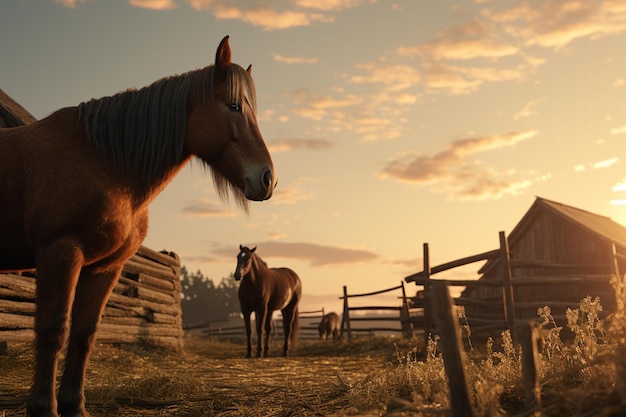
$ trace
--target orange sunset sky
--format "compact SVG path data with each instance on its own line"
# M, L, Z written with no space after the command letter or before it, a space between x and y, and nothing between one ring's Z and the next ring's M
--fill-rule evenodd
M233 273L239 244L258 246L257 253L272 266L289 266L301 275L304 288L303 309L338 310L343 284L352 292L368 292L398 285L404 276L421 270L422 242L431 244L431 266L496 248L500 229L509 233L538 196L602 214L626 225L626 0L541 0L527 1L245 0L4 0L0 5L0 87L39 119L59 108L153 82L159 78L212 64L219 40L229 34L234 63L252 66L257 89L259 124L278 171L279 184L271 201L251 204L249 216L216 196L209 176L197 162L186 167L151 207L151 226L145 246L177 252L189 271L199 270L217 282ZM474 277L478 264L457 274Z

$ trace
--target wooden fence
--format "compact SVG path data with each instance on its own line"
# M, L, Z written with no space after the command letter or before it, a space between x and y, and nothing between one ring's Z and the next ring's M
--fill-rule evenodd
M181 287L180 282L180 264L178 256L173 253L157 252L142 246L126 263L120 278L107 303L97 335L97 341L107 343L131 343L144 342L167 348L180 349L183 345L182 314L180 300ZM35 306L35 271L19 275L15 274L0 274L0 342L10 343L33 341L33 334Z
M409 338L413 337L413 324L417 322L417 318L410 320L411 314L403 282L398 286L374 292L355 294L348 294L346 285L343 288L343 296L339 298L343 300L343 314L341 328L341 338L345 332L349 341L350 341L354 332L360 333L365 332L372 334L375 332L396 332L401 333L403 337ZM369 297L400 290L402 291L399 297L401 306L349 306L349 299L361 297ZM386 316L374 316L370 314L364 316L356 317L350 313L355 311L394 311L398 312L397 318ZM399 327L373 327L361 326L357 327L353 326L353 322L388 322L399 321Z
M232 325L232 320L228 321L224 320L210 320L207 322L194 325L186 326L184 330L193 330L200 329L202 336L221 341L239 341L246 338L245 331L245 327L243 324L243 319L240 320L242 324L224 326L223 324L228 322ZM309 339L317 339L319 336L318 329L318 325L325 313L324 307L319 310L299 312L300 329L299 334L300 340ZM282 317L279 313L273 320L273 324L272 339L279 339L283 337ZM256 337L255 322L255 317L251 321L253 337Z
M442 280L436 280L431 287L433 313L438 318L439 346L443 360L449 388L451 410L437 410L439 414L452 415L456 417L475 417L470 394L472 387L467 376L467 364L460 331L458 318L454 311L455 302L450 296L448 283ZM538 346L541 329L537 323L530 321L518 322L520 342L522 349L522 372L524 396L524 411L518 416L542 416L542 410L548 410L555 405L545 407L542 403L542 383L556 377L562 377L568 374L578 374L582 369L594 366L605 361L607 357L600 357L583 365L553 374L544 375L541 379L537 370L539 357Z
M530 300L516 301L514 294L516 289L528 286L542 286L567 285L578 283L595 283L611 290L609 283L613 275L619 276L617 257L613 246L613 265L604 265L609 273L590 275L576 274L547 276L512 277L512 269L539 267L546 269L574 270L582 265L569 265L523 260L511 260L507 237L504 232L499 232L500 248L490 251L445 263L434 267L430 267L428 243L423 244L423 256L424 270L405 278L406 282L412 282L423 287L422 298L418 300L414 299L412 305L422 307L424 312L423 323L425 344L435 327L435 314L433 310L434 295L430 293L433 283L445 282L449 286L472 287L487 286L501 289L501 296L486 298L459 297L454 299L455 304L466 307L466 319L473 334L493 334L506 329L510 329L513 341L518 342L518 327L527 325L529 316L537 317L536 313L539 308L547 306L563 311L567 308L578 308L580 300L558 301L537 297ZM496 259L500 260L500 279L462 280L432 280L432 275L476 262ZM552 315L558 323L566 319L563 315ZM604 314L608 314L610 309L605 309Z

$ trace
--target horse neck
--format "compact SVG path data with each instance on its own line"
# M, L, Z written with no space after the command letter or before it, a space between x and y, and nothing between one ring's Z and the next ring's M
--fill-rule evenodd
M268 277L269 269L264 261L259 257L253 254L252 257L252 265L250 270L247 275L252 282L259 283L263 281L265 277Z
M186 126L188 115L188 96L191 84L197 77L195 71L183 75L167 77L139 90L128 90L113 96L96 99L80 104L78 118L85 124L88 139L95 147L101 159L107 160L115 166L133 190L133 194L138 203L149 202L170 182L191 157L185 147Z

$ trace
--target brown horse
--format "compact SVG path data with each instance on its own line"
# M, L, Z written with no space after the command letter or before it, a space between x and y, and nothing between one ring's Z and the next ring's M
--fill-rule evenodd
M149 204L183 166L195 155L209 168L220 196L226 197L230 190L243 209L247 210L247 199L260 201L270 198L276 182L272 160L257 126L255 89L250 72L231 62L231 50L226 36L217 49L215 64L177 76L167 77L139 90L131 90L56 111L48 117L30 125L0 130L0 193L4 202L0 207L0 270L37 269L34 378L27 405L29 416L86 417L83 388L87 363L101 314L126 260L137 250L147 233ZM57 394L55 385L59 352L67 340L65 366Z
M323 316L323 317L318 326L319 335L321 340L327 340L332 334L333 342L337 342L339 340L340 326L340 321L339 317L335 312L331 312Z
M288 356L290 347L295 348L297 342L299 331L298 305L301 298L302 289L301 282L297 274L289 268L269 268L265 262L255 254L256 247L251 249L240 245L240 252L237 257L237 266L233 276L237 281L242 280L238 292L242 313L244 317L247 340L247 357L251 357L252 350L251 339L251 313L255 312L255 317L257 336L257 357L268 357L269 339L272 328L272 315L275 310L281 310L283 318L284 339L283 356ZM262 350L262 339L264 335L264 342Z

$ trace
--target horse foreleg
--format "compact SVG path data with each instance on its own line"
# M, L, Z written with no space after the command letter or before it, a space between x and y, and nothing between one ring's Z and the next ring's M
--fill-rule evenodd
M64 417L87 417L89 413L85 411L84 385L85 374L88 361L95 339L97 327L109 296L123 267L119 265L103 273L92 274L85 271L81 274L78 282L72 310L72 321L65 362L65 366L58 395L58 412Z
M57 417L57 408L55 392L55 383L59 353L65 342L68 330L70 309L83 260L83 256L77 244L69 239L60 239L55 243L39 249L37 253L37 277L35 327L35 365L32 384L27 404L27 414L32 417Z
M288 356L290 335L291 335L293 324L293 310L289 309L282 310L283 318L283 327L284 339L283 352L283 356Z
M255 313L255 325L257 337L257 348L256 357L258 358L262 356L262 349L263 329L265 318L265 314L263 310L256 310Z
M247 340L247 352L246 357L249 358L252 356L251 351L252 353L251 335L252 337L251 320L251 312L247 311L243 313L244 319L245 329Z
M261 357L269 357L269 339L271 335L272 329L272 311L266 309L263 323L264 321L264 343L263 350L261 353Z

